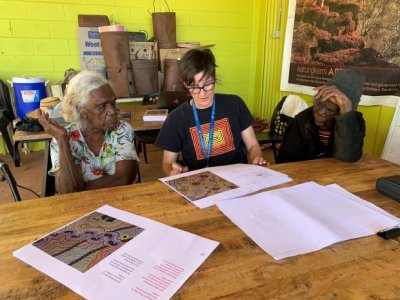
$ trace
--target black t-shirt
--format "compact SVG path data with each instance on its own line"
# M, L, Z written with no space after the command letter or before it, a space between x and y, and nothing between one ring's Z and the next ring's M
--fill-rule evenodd
M215 166L239 163L247 163L247 154L245 150L245 146L241 138L241 132L253 124L253 119L248 109L242 99L236 95L215 94L216 108L216 115L214 129L214 134L211 155L209 159L209 166ZM177 153L181 152L184 163L192 170L198 169L206 167L206 160L203 154L190 102L185 102L169 114L156 140L155 145L161 149ZM206 109L197 109L206 147L207 148L211 113L211 107Z

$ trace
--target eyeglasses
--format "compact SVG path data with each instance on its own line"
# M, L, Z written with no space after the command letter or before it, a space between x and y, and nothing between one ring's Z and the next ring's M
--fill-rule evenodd
M201 87L197 86L187 86L188 89L191 94L197 94L201 92L201 90L204 90L206 92L213 90L215 86L215 82L210 82Z

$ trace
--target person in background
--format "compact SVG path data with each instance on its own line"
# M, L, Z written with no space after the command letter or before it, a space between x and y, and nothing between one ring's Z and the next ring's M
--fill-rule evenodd
M277 163L291 162L316 159L320 158L333 157L339 160L347 162L353 162L361 159L364 138L366 130L365 122L361 113L356 111L362 94L365 77L361 71L357 70L344 69L337 72L335 75L326 85L316 88L317 92L314 98L313 106L299 113L285 131L277 159Z
M66 88L71 79L79 73L74 69L72 68L68 68L64 73L64 78L62 82L61 81L62 90L63 95L64 93Z
M247 163L247 155L252 164L265 165L266 161L263 157L261 149L257 141L252 127L253 119L248 109L242 99L234 95L216 94L214 89L217 81L216 74L216 64L214 54L208 49L192 49L186 53L180 61L179 66L182 81L192 97L190 101L184 103L170 113L163 125L154 145L164 150L162 166L164 174L168 176L207 167L241 163ZM178 163L178 154L182 153L182 162Z
M52 168L48 173L55 175L56 189L59 193L67 193L86 190L132 184L138 172L137 162L139 161L134 145L134 131L127 122L117 120L116 107L116 97L108 81L95 72L84 71L73 77L69 83L63 103L63 115L65 120L70 123L64 128L49 118L48 114L38 110L38 118L45 131L53 136L50 148L51 152Z

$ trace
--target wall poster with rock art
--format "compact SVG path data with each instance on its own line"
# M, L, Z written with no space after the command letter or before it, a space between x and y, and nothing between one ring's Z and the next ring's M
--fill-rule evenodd
M400 95L400 0L290 0L283 64L283 70L281 86L281 90L291 90L311 94L312 88L322 85L334 75L337 70L345 68L360 69L364 71L366 76L366 81L364 85L364 95L375 96Z

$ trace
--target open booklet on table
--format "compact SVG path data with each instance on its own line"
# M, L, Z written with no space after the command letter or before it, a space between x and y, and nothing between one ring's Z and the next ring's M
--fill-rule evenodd
M391 228L399 224L400 219L390 214L376 206L354 195L335 184L322 186L314 182L310 182L288 187L269 191L245 197L218 202L217 205L222 212L264 250L274 258L279 259L315 251L335 243L374 234L381 230Z
M194 204L200 208L205 208L213 205L220 200L230 199L238 197L266 188L291 181L292 179L284 174L270 169L266 167L249 164L234 164L230 165L205 168L159 179L165 184L179 193Z
M198 267L206 260L219 243L160 223L128 212L111 207L106 205L67 225L14 252L14 256L53 278L82 296L91 299L112 299L116 297L120 299L169 299Z

